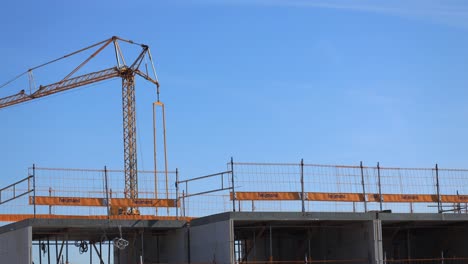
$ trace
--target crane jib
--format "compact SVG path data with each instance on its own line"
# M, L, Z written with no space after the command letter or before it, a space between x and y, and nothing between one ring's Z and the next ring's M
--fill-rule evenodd
M0 108L4 108L10 106L18 104L38 98L76 88L84 86L93 83L101 81L120 76L119 71L115 68L110 68L104 70L83 75L72 78L55 83L44 86L40 86L38 90L31 94L26 94L23 90L16 95L10 96L4 98L0 98Z

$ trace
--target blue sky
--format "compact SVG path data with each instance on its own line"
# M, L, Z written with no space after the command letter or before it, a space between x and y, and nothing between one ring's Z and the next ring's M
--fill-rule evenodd
M2 47L0 51L3 62L0 84L29 68L114 35L150 45L155 61L161 85L161 97L167 108L168 151L170 168L180 168L183 179L222 170L231 156L240 161L277 162L297 162L302 158L311 163L342 164L374 164L379 160L382 166L429 167L438 162L441 167L467 167L468 127L467 87L468 5L461 1L328 1L324 0L176 1L19 1L5 2L0 13L2 28ZM0 110L1 127L0 132L0 184L5 185L26 175L26 168L33 163L46 167L123 168L120 83L116 80L18 106ZM137 83L137 106L139 137L139 164L141 169L152 169L152 139L151 104L155 99L154 87L138 78ZM55 81L64 76L59 69L34 73L40 84ZM28 87L26 78L0 91L2 97Z

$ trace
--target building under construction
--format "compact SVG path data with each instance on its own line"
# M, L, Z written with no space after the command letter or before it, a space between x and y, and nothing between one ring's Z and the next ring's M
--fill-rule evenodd
M179 171L169 172L170 189L166 189L165 178L161 177L158 193L164 197L156 199L154 189L144 186L154 186L154 172L139 171L141 185L139 197L129 201L124 196L123 171L104 169L62 169L31 167L26 178L1 190L2 205L0 219L11 223L0 228L0 253L5 263L89 263L120 263L468 263L468 256L465 248L468 236L467 191L463 182L468 178L468 170L432 168L395 168L359 166L338 166L307 164L301 161L296 164L245 163L230 161L226 171L190 179L180 179ZM140 214L122 213L132 205ZM74 260L78 255L87 262Z
M29 91L24 89L15 94L0 98L0 109L116 77L122 80L122 110L123 120L124 170L118 170L105 167L99 169L49 168L32 165L21 179L0 189L0 221L9 223L0 228L0 257L1 263L202 263L347 263L351 264L380 263L408 263L429 264L468 263L468 254L465 248L468 243L468 170L438 168L393 168L360 164L352 166L310 164L302 160L295 163L250 163L229 161L225 171L189 179L176 169L172 171L167 166L164 104L159 99L159 84L149 46L117 37L116 36L30 69L4 84L0 88L12 83L23 75L29 77ZM156 87L156 100L153 105L154 171L139 171L137 164L135 97L135 80L138 76ZM37 86L33 71L84 52L90 53L79 65L57 82ZM95 68L81 75L91 61L110 48L116 65L106 69ZM164 166L160 169L157 165L156 127L161 127ZM137 46L138 50L130 61L122 52L121 45ZM161 121L156 120L158 110Z

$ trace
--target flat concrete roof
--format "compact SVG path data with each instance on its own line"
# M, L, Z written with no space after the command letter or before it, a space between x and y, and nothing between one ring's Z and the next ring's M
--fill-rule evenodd
M388 222L416 221L436 221L443 222L447 221L451 222L456 221L468 221L468 214L462 214L450 213L446 214L430 213L378 213L377 215L378 219L382 220L383 223Z
M308 225L313 222L346 225L361 222L365 222L380 219L383 227L393 228L391 226L423 226L427 225L438 226L453 225L468 226L468 214L406 213L383 213L373 212L363 213L341 212L227 212L194 219L190 222L190 226L196 226L225 221L232 220L235 226L245 226L266 223L277 225ZM120 235L119 227L124 234L145 233L162 233L184 227L188 222L180 220L116 220L94 219L27 219L0 227L0 234L28 227L32 227L33 239L37 240L45 237L58 236L62 237L66 235L69 240L87 240L100 239L104 236L113 237Z
M468 214L461 214L415 213L385 213L373 212L363 213L341 212L308 212L304 213L300 212L227 212L194 219L190 222L192 226L202 225L217 222L231 220L235 222L293 222L330 221L338 222L341 221L362 221L381 220L382 224L404 222L435 222L444 223L448 222L452 223L457 222L464 222L468 223Z
M69 240L102 240L103 236L109 238L113 238L120 235L119 227L123 234L128 233L142 232L147 233L164 232L168 230L179 229L186 225L186 221L178 220L114 220L92 219L28 219L0 227L0 234L11 231L28 227L32 227L33 240L47 237L56 236L62 237L67 236Z
M376 219L376 212L362 213L318 212L308 212L304 213L300 212L227 212L224 213L198 218L191 221L191 226L203 225L206 224L223 221L232 220L236 222L299 222L322 221L368 221Z

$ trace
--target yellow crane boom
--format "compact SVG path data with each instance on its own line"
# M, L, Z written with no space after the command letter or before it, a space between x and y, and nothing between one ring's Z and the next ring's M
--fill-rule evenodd
M27 93L24 89L16 94L2 98L0 98L0 109L50 95L109 79L118 78L122 78L122 99L123 121L124 161L125 185L125 198L135 199L138 198L138 186L136 130L135 95L135 75L138 75L157 86L157 96L159 102L159 84L153 63L152 68L154 77L150 77L150 75L139 70L140 65L147 55L152 63L151 54L148 45L134 43L133 41L127 40L114 36L114 37L79 50L29 70L23 74L29 73L31 79L33 70L92 48L98 47L96 51L85 60L64 78L57 82L45 85L40 85L37 90L30 88L31 92ZM75 77L75 73L112 43L113 45L117 62L115 67L93 72ZM119 41L141 46L141 51L136 59L130 65L126 65L124 57L120 48ZM126 213L131 214L135 214L138 212L136 208L129 208Z

